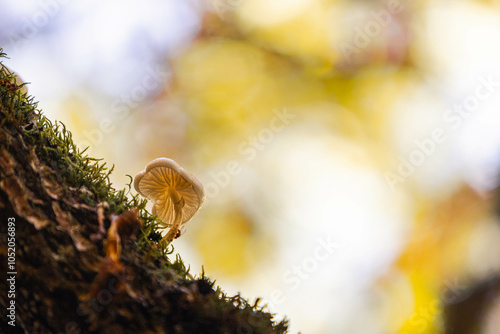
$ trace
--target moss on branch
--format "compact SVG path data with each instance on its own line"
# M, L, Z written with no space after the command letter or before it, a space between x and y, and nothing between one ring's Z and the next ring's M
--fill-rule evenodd
M33 97L28 96L22 84L16 83L16 77L0 62L0 233L7 234L7 218L14 217L16 224L16 327L9 326L4 315L0 321L0 331L39 333L286 333L287 321L276 321L258 301L252 304L239 295L228 296L202 273L196 276L192 275L179 256L172 259L173 247L161 248L157 242L160 236L158 222L145 208L147 201L129 194L130 187L117 191L110 183L109 177L113 169L101 160L89 156L74 143L71 134L61 122L52 122L39 111ZM1 294L0 300L3 310L8 306L7 296ZM0 286L6 292L6 280L2 277ZM0 58L5 57L0 48Z

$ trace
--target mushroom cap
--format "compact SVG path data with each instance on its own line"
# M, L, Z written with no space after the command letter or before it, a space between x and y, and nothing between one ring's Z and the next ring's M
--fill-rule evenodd
M153 201L153 208L152 213L157 215L162 221L164 226L170 226L174 221L174 203L171 195L173 191L185 202L181 209L182 216L181 225L190 220L201 206L205 198L205 194L203 186L195 177L179 166L176 162L171 159L165 158L159 158L148 163L144 170L140 172L135 176L134 183L134 187L137 192L143 196Z

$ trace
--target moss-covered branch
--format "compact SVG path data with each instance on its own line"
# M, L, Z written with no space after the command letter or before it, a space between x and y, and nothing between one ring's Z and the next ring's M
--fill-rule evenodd
M250 304L240 296L228 296L202 273L196 277L192 276L179 257L172 259L173 248L163 249L156 244L159 239L158 222L145 209L146 201L127 194L129 189L115 190L108 179L112 169L77 148L70 133L62 123L53 123L38 111L35 102L15 80L15 75L0 63L0 230L3 245L15 233L15 274L8 274L7 259L11 255L4 245L0 251L2 262L0 291L7 291L12 288L7 278L13 275L15 279L15 297L11 298L5 293L0 294L0 305L4 311L0 320L0 331L17 333L285 333L287 326L285 321L278 322L257 303ZM4 312L15 301L15 327ZM0 58L5 56L0 50Z

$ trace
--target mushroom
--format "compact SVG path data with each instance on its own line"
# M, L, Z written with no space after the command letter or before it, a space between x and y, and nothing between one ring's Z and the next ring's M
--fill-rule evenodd
M152 213L157 215L162 221L163 227L170 227L169 231L161 240L170 244L177 234L180 227L191 219L201 206L205 198L204 189L202 185L195 177L179 166L176 162L171 159L165 158L159 158L148 163L144 170L140 172L135 176L134 183L134 187L137 192L143 196L153 201L153 206Z

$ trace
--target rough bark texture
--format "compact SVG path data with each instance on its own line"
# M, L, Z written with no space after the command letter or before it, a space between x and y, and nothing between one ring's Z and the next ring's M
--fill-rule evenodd
M179 258L170 261L155 242L154 221L145 221L142 208L134 209L137 199L131 201L106 184L106 176L98 166L94 176L86 169L93 160L80 156L67 132L58 133L50 122L40 115L15 83L15 77L0 64L0 227L1 238L0 305L3 311L0 321L0 331L10 333L285 333L286 322L275 323L271 314L265 312L257 305L251 305L239 296L229 297L214 287L213 283L203 275L197 278L192 277ZM12 287L7 280L7 247L8 221L15 221L15 327L11 326L5 312L11 301L6 292ZM106 190L96 191L103 183Z

